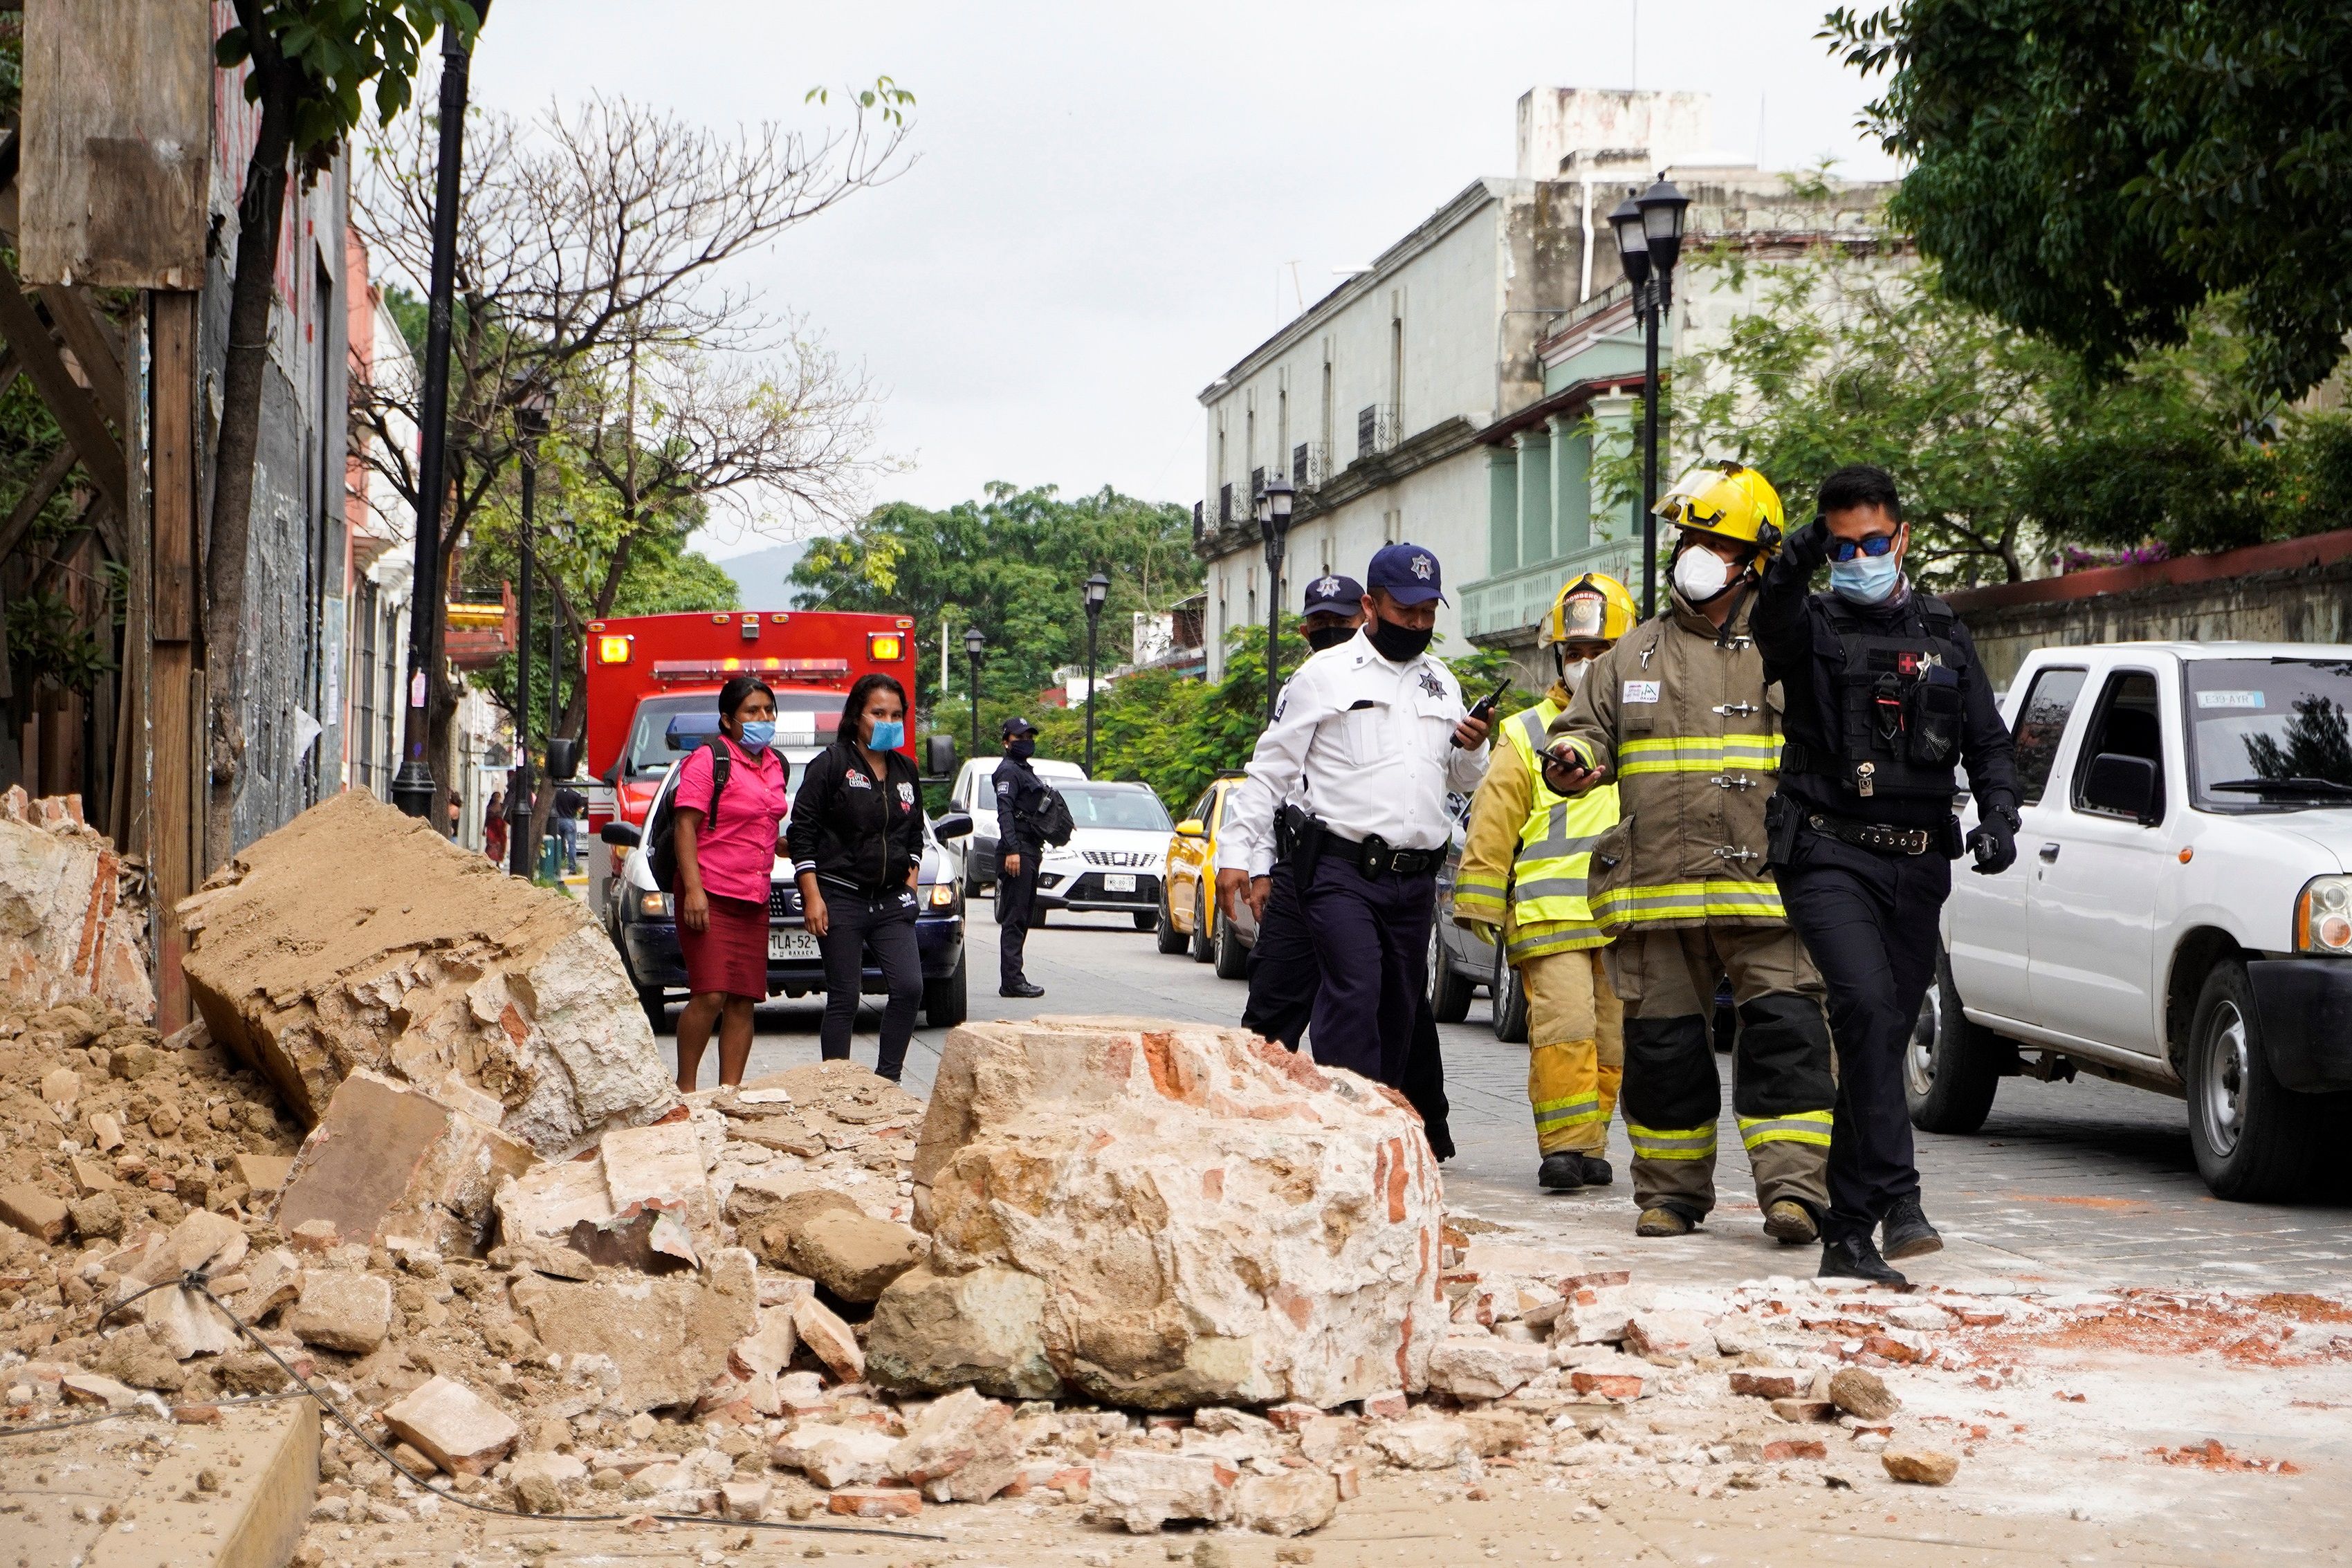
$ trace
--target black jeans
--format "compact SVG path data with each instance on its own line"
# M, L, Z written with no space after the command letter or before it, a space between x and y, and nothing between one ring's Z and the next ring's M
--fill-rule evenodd
M824 1060L847 1060L861 992L865 956L870 949L884 975L887 994L881 1027L877 1072L894 1082L899 1079L924 985L915 927L917 905L913 891L904 889L870 899L846 888L821 886L829 916L828 931L818 939L825 970L826 1001L821 1033L821 1051Z
M1799 832L1790 863L1775 872L1787 913L1823 978L1840 1077L1826 1176L1831 1207L1822 1228L1824 1240L1867 1237L1895 1203L1918 1197L1919 1183L1903 1068L1916 1018L1935 974L1939 912L1950 891L1951 863L1934 850L1918 856L1879 853L1805 830Z
M1036 854L1021 855L1022 871L1018 876L1004 874L1001 862L995 890L995 917L1000 926L1000 989L1009 989L1026 983L1024 966L1025 939L1032 917L1039 872Z
M1328 856L1318 862L1311 885L1300 888L1300 906L1318 963L1320 984L1310 1020L1316 1061L1347 1069L1398 1088L1404 1082L1416 1015L1426 990L1427 938L1434 915L1434 873L1402 878L1390 872L1370 877L1351 862Z

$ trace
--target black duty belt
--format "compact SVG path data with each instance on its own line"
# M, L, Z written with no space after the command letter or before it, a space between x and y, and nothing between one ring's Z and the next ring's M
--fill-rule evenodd
M1443 862L1444 851L1438 849L1418 850L1392 848L1381 835L1370 835L1360 841L1349 840L1327 830L1320 838L1319 853L1351 863L1369 876L1391 872L1401 877L1412 877L1433 873Z
M1817 813L1809 813L1805 821L1813 831L1852 845L1882 853L1895 853L1915 856L1927 852L1935 844L1937 835L1929 829L1909 829L1883 824L1843 821Z

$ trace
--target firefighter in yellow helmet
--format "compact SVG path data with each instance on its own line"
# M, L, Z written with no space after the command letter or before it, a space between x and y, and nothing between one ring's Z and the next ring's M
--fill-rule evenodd
M1834 1097L1822 982L1787 918L1768 861L1764 808L1777 777L1781 723L1747 625L1763 563L1780 546L1784 524L1779 497L1759 473L1735 464L1698 469L1659 502L1657 513L1677 528L1669 606L1617 642L1584 681L1568 712L1550 726L1546 783L1570 799L1615 784L1622 818L1595 850L1587 898L1596 923L1617 938L1604 952L1609 982L1625 1008L1623 1095L1641 1235L1680 1235L1694 1229L1711 1209L1721 1090L1709 1030L1717 988L1728 977L1738 1019L1733 1106L1765 1214L1764 1230L1788 1246L1815 1241L1826 1203L1825 1168Z
M1600 953L1609 939L1593 921L1585 893L1592 845L1618 821L1617 789L1606 783L1571 799L1546 786L1539 763L1549 725L1566 710L1593 664L1636 620L1632 597L1615 578L1589 572L1564 585L1539 631L1539 647L1549 650L1556 678L1540 702L1501 723L1501 740L1473 800L1451 910L1456 922L1486 932L1517 972L1528 1000L1530 1099L1540 1156L1538 1185L1551 1191L1610 1185L1613 1172L1602 1155L1623 1064L1622 1011L1603 974Z

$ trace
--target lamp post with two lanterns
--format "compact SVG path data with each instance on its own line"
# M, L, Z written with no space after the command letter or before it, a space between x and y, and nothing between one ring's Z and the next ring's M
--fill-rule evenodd
M1274 722L1280 682L1278 639L1282 601L1282 568L1295 498L1295 489L1288 477L1276 474L1268 477L1257 499L1257 518L1264 544L1266 566L1269 607L1267 626L1265 718L1269 727Z
M1678 259L1688 198L1662 175L1652 186L1637 194L1632 189L1609 216L1625 275L1633 288L1636 309L1644 328L1642 606L1644 619L1656 612L1656 519L1654 509L1658 495L1660 341L1663 319L1672 302L1672 276Z

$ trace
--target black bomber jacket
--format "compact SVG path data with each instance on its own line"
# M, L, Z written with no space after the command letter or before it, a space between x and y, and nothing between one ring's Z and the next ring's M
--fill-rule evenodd
M809 763L791 810L785 841L796 873L814 871L821 883L852 887L871 897L909 885L923 849L923 817L919 777L914 764L899 752L884 752L884 778L876 779L860 750L850 742L835 742Z

